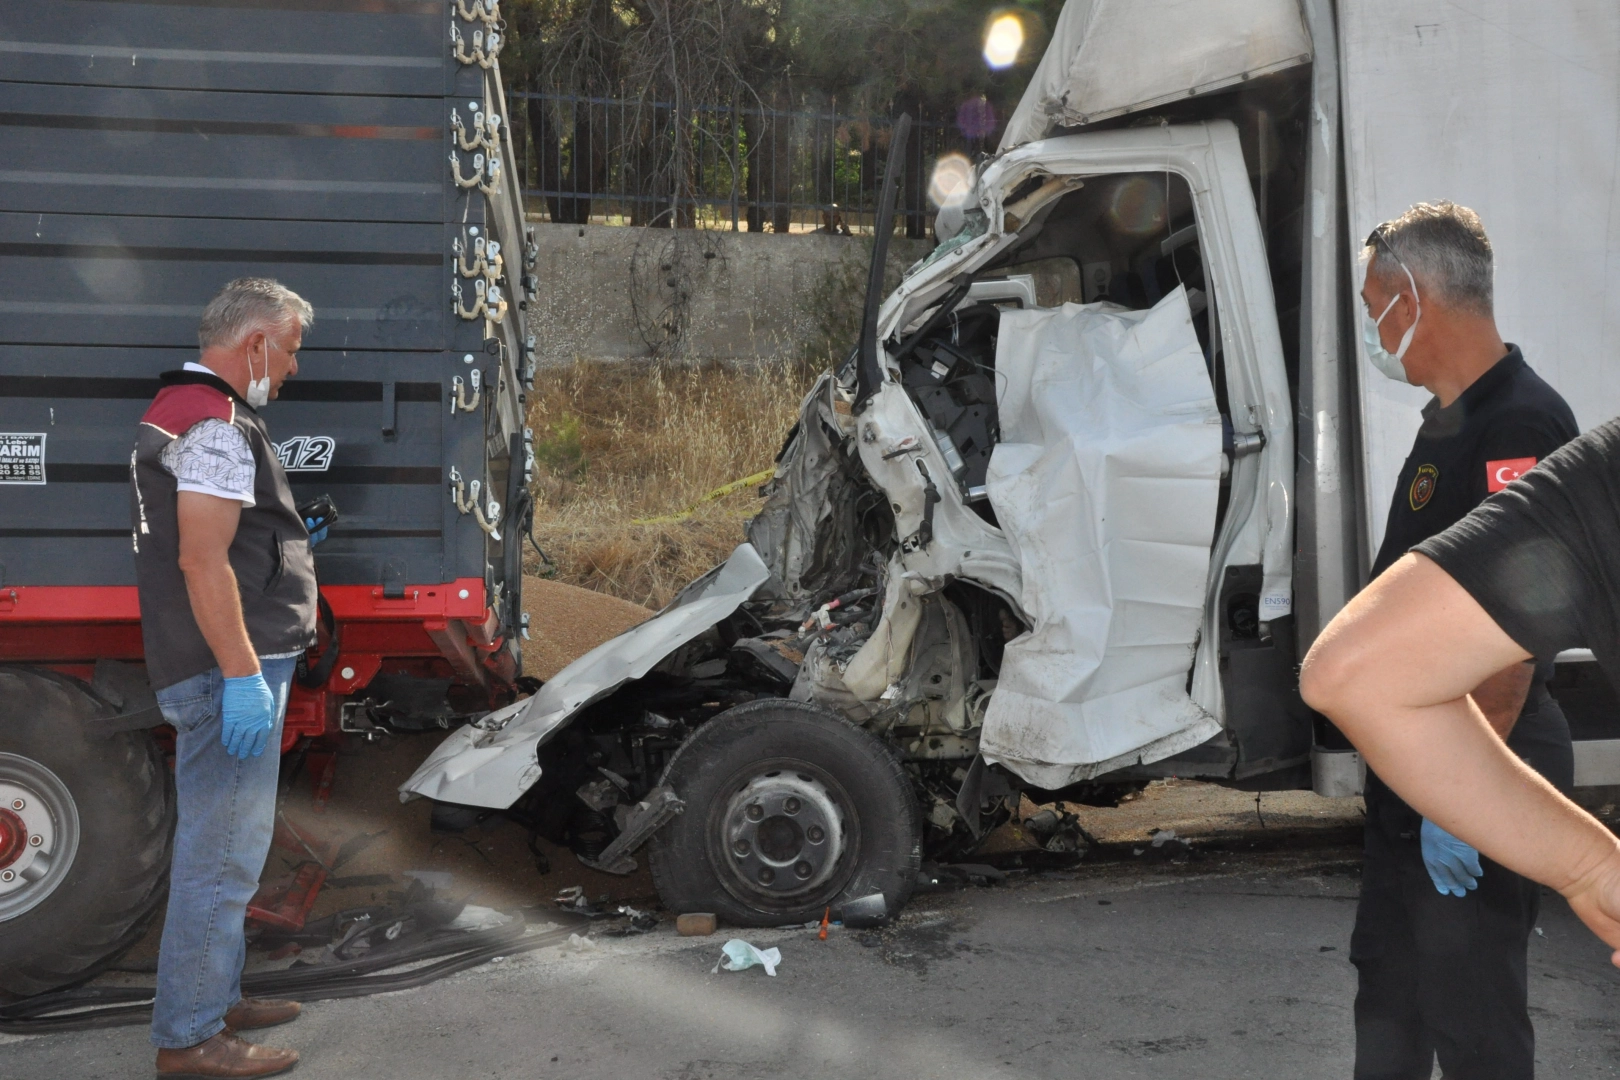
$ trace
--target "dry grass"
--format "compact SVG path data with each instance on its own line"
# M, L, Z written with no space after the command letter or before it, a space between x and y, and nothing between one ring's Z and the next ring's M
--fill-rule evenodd
M636 520L680 514L715 488L770 467L814 374L805 364L675 366L651 363L582 361L542 371L530 400L529 421L536 434L535 537L557 564L557 579L653 607L661 607L683 586L724 559L743 538L743 526L759 505L754 486L704 504L686 519L635 525Z

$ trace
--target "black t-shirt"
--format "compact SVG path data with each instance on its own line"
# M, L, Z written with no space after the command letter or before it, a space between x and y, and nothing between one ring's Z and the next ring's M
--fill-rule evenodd
M1579 434L1572 412L1562 397L1527 366L1518 347L1510 345L1508 354L1444 409L1435 398L1425 407L1423 423L1399 477L1388 518L1384 539L1372 568L1374 578L1419 543L1455 524L1493 493Z
M1567 648L1591 648L1611 680L1620 686L1620 420L1612 420L1576 438L1448 530L1415 546L1454 578L1515 642L1543 662Z
M1383 541L1373 565L1374 577L1413 548L1429 554L1423 543L1453 527L1579 433L1574 417L1565 400L1527 365L1518 347L1510 345L1508 354L1443 409L1435 398L1425 407L1423 423L1398 480ZM1538 672L1507 743L1541 771L1559 773L1570 742L1567 724L1547 693L1545 683L1552 673L1552 656L1538 657ZM1369 794L1385 795L1383 785L1370 777Z

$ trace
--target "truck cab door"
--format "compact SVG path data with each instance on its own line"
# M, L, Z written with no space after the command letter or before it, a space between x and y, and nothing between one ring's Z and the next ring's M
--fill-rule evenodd
M1167 302L1178 287L1191 299L1213 401L1221 419L1221 457L1216 467L1196 453L1160 455L1137 483L1128 483L1129 453L1075 482L1090 520L1078 523L1071 554L1108 564L1090 592L1052 584L1062 560L1046 552L1047 566L1021 552L1026 609L1037 624L1087 623L1084 639L1040 627L1008 644L1008 657L1031 648L1027 678L1005 668L985 719L982 752L1040 787L1055 788L1194 748L1229 726L1219 670L1222 644L1233 619L1258 638L1291 612L1293 430L1291 405L1266 255L1236 128L1221 121L1075 135L1045 140L1007 151L986 169L976 191L988 219L983 239L964 245L904 283L886 306L886 322L905 326L954 275L1032 277L1040 308L1105 301L1140 310ZM1076 461L1101 453L1084 431L1059 435L1074 442ZM1035 205L1030 192L1057 191L1048 204ZM1218 770L1228 774L1235 754L1222 752ZM1146 414L1136 431L1150 429L1155 419ZM1015 526L1001 522L1018 548ZM1182 398L1162 408L1188 407Z

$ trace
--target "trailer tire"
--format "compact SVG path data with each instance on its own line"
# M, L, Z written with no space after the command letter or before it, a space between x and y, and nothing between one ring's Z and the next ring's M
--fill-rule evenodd
M170 773L149 730L96 734L85 722L106 714L108 707L77 682L47 671L0 667L0 784L10 783L12 795L0 807L7 812L22 798L24 813L48 805L56 862L37 882L34 896L0 892L0 992L21 997L78 983L100 972L140 938L165 899L175 817L175 801ZM16 790L38 795L37 804Z
M734 926L771 926L821 919L827 908L883 893L883 912L891 916L906 902L915 884L921 861L921 819L912 783L894 754L880 740L836 715L804 703L769 698L723 712L698 730L672 757L661 780L686 802L685 810L654 836L649 854L653 881L665 906L676 913L710 912Z

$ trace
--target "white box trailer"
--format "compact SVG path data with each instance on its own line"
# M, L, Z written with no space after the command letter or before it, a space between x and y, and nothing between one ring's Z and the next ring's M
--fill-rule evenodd
M831 905L851 917L892 910L907 897L920 850L959 855L1012 810L1020 790L1084 801L1159 776L1199 777L1253 789L1303 787L1341 796L1360 790L1357 756L1297 695L1297 662L1325 624L1366 581L1398 468L1413 439L1424 394L1383 380L1360 352L1360 245L1373 227L1419 200L1455 199L1480 211L1498 251L1498 321L1589 426L1620 412L1620 390L1605 364L1620 331L1610 299L1620 266L1614 175L1620 95L1620 7L1591 0L1536 5L1378 0L1332 7L1329 0L1070 0L997 154L969 166L960 198L940 211L938 247L878 303L905 122L896 127L860 344L807 398L744 546L657 617L579 660L533 696L453 734L402 787L403 796L524 811L539 820L612 813L618 839L584 854L596 866L626 872L633 848L651 835L654 879L672 909L719 911L737 925L803 920ZM1620 704L1596 664L1565 657L1553 687L1576 732L1579 783L1620 783Z
M1358 333L1361 246L1373 227L1419 201L1453 200L1479 211L1496 249L1496 318L1506 338L1519 344L1533 367L1568 399L1583 430L1620 413L1620 373L1610 361L1620 343L1620 187L1620 7L1597 0L1563 0L1535 5L1437 0L1220 0L1216 2L1071 0L1001 146L1004 150L1067 130L1082 131L1122 114L1144 114L1203 97L1217 116L1234 87L1308 62L1311 96L1305 152L1307 175L1301 214L1301 356L1297 380L1298 542L1293 588L1300 654L1365 578L1381 539L1396 477L1414 439L1428 392L1385 379L1365 360ZM1579 735L1601 734L1612 697L1595 671L1560 673ZM1619 783L1613 743L1585 737L1576 750L1581 785ZM1587 654L1570 654L1564 662L1590 662Z

